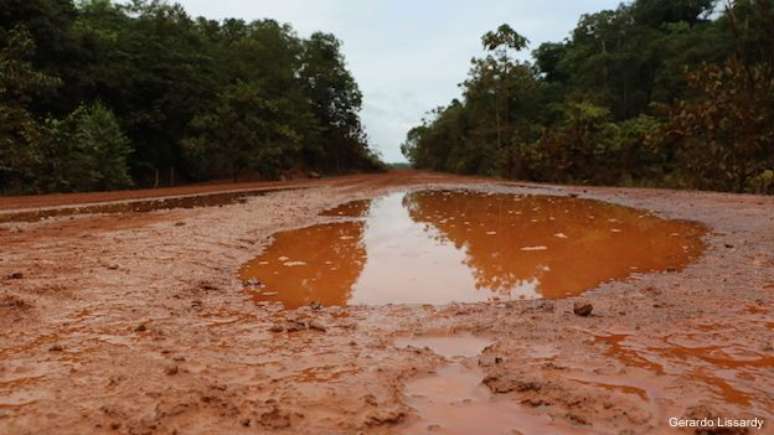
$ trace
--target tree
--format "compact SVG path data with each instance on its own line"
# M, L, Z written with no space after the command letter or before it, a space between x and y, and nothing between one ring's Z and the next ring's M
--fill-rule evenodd
M108 108L99 102L88 106L81 106L62 120L48 119L45 125L46 134L41 145L41 160L37 171L36 188L41 191L76 191L109 190L131 187L133 182L129 174L128 160L132 152L131 143L121 129L116 118Z
M544 43L533 52L534 64L514 60L513 53L526 47L527 40L506 25L484 35L482 42L489 55L475 60L462 89L464 99L431 112L432 116L410 131L401 150L416 167L545 181L584 183L659 185L741 191L769 192L774 184L774 140L770 126L774 124L772 79L774 72L774 6L770 0L730 0L722 13L715 14L716 0L633 0L614 9L584 14L568 38L561 42Z
M5 0L0 12L0 189L18 191L82 190L121 187L130 181L155 186L164 181L159 173L168 172L170 185L177 180L205 180L225 174L232 177L242 171L273 178L287 170L312 169L321 172L380 169L379 156L371 149L359 116L363 98L341 52L341 42L331 34L317 33L304 40L290 25L267 19L248 22L238 19L215 20L190 17L182 6L161 0L134 0L127 2L96 0ZM114 152L106 154L98 147L81 147L74 138L87 131L117 138L128 137L130 152L126 154L123 140L116 139ZM122 163L104 160L109 155L125 161L132 179L123 178ZM236 155L225 157L217 153L219 148L236 149ZM248 139L245 151L236 146L234 136ZM231 118L244 128L229 132ZM97 130L97 125L110 125L111 134Z
M349 166L361 158L368 147L362 142L362 128L358 114L362 104L362 95L353 77L346 68L344 59L341 53L341 42L330 34L316 32L304 43L301 58L300 77L305 93L309 98L317 122L311 140L304 145L304 160L313 167L323 167L326 161L334 166L326 168L341 171L343 165Z
M286 122L288 113L292 109L287 100L267 98L263 90L255 83L239 82L225 90L219 97L218 103L211 111L197 116L192 122L193 130L196 134L186 139L183 144L189 158L204 166L199 169L205 173L229 174L235 182L244 170L254 170L266 176L276 177L283 167L283 159L297 151L301 136Z
M29 109L35 97L60 85L59 80L36 70L30 62L35 50L34 42L29 32L24 27L17 27L0 33L0 190L5 190L11 182L26 183L33 175L33 169L39 158L39 143L41 139L41 127Z
M638 0L632 4L634 18L638 23L653 27L657 27L667 23L672 23L685 22L692 25L702 21L706 21L713 11L718 0Z

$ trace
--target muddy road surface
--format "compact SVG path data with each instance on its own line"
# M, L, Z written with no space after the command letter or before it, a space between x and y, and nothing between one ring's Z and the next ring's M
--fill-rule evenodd
M774 433L774 197L656 190L551 186L413 172L398 172L279 184L191 187L180 190L0 199L0 434L59 434L362 433L603 434L702 433L694 428L672 428L675 423L705 420L727 425L766 420L764 429L714 428L712 433ZM447 275L430 267L394 268L388 273L368 272L372 242L400 253L380 265L419 253L401 250L400 237L379 233L380 226L346 212L358 202L400 195L394 213L407 213L405 236L418 237L416 224L433 232L437 244L450 246L444 265L465 264L473 277L469 284L491 295L466 302L408 303L381 298L378 305L357 304L360 289L412 297L465 283L464 277L440 286L428 281L392 283L396 275L428 271L442 283ZM352 288L352 294L321 301L299 297L295 309L286 309L259 277L245 277L248 265L271 266L261 255L285 243L312 238L280 235L316 225L339 225L340 257L320 258L328 273L297 284ZM487 218L469 218L467 226L484 225L478 234L468 237L431 193L463 190L481 195L561 198L504 213L552 212L541 229L551 241L503 237L517 232L490 228ZM605 215L606 224L569 225L550 209L568 198L614 204L654 222L652 226L617 221L619 215ZM503 277L523 272L506 269L516 262L545 273L546 293L542 294L538 275L523 275L499 297ZM288 270L302 270L318 257L288 258L280 259ZM589 257L572 269L551 253ZM561 292L583 274L588 291ZM50 213L50 208L94 207L70 213ZM613 256L598 243L612 244L626 256ZM645 238L614 239L638 230ZM235 191L252 193L224 198L210 197ZM591 271L614 270L608 281ZM343 206L342 218L323 213ZM17 220L9 216L20 212L38 214ZM499 252L485 235L503 241ZM697 231L675 230L676 221ZM178 202L180 196L208 198ZM144 206L125 206L126 202L144 201ZM663 248L647 241L665 239ZM600 234L582 243L576 238ZM681 242L676 252L670 236Z

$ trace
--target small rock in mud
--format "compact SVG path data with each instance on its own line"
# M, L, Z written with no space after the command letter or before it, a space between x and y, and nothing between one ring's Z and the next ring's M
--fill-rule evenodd
M215 285L208 281L202 281L198 283L198 288L206 292L219 290L219 288Z
M177 365L173 365L175 366L170 366L165 369L165 374L169 376L173 376L178 374L179 373L179 369Z
M309 324L309 329L315 330L321 332L325 332L327 331L327 327L323 324L320 322L316 320L312 320Z
M64 349L62 345L56 344L55 344L48 349L49 352L62 352Z
M10 280L17 280L22 279L24 278L24 274L21 272L14 272L7 275L6 278Z
M119 269L119 266L116 264L112 264L107 266L107 269L111 270L115 270Z
M589 303L583 302L575 302L573 306L573 311L576 316L586 317L592 314L593 309L593 305Z
M269 329L270 332L276 333L280 333L285 331L285 327L281 324L273 324Z
M179 221L181 222L176 222L174 225L177 227L185 226L186 224L185 222Z
M143 323L141 324L140 324L133 330L136 332L143 332L147 331L147 326Z
M313 301L315 302L310 303L310 308L315 311L320 311L318 310L322 309L322 304L319 303L319 302Z

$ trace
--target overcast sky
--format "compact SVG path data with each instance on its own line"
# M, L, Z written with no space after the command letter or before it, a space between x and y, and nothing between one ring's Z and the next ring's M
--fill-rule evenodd
M503 23L508 23L532 42L530 50L547 41L561 41L573 29L581 14L616 7L620 0L554 0L550 2L539 2L532 0L367 0L178 0L191 15L219 19L233 17L248 20L267 18L289 23L304 37L318 30L335 34L343 43L343 51L349 67L365 96L362 117L371 142L389 162L403 161L399 148L408 130L417 124L428 110L447 103L461 94L457 84L465 79L471 57L481 55L480 36Z

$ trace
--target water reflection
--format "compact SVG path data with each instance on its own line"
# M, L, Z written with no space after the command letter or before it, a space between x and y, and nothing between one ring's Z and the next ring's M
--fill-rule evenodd
M279 233L270 247L257 259L244 266L241 274L257 301L280 301L289 309L316 302L327 306L347 304L366 260L366 251L362 241L365 222L344 222L310 227L303 230Z
M398 193L367 201L358 201L327 211L323 215L342 217L345 221L279 233L265 253L242 268L242 278L256 284L253 293L258 300L277 300L292 308L315 301L327 305L361 304L469 302L513 298L557 298L578 294L611 279L622 279L634 272L656 271L683 267L700 253L702 229L694 224L664 220L638 210L588 200L560 197L485 194L462 191L425 191L406 194Z

